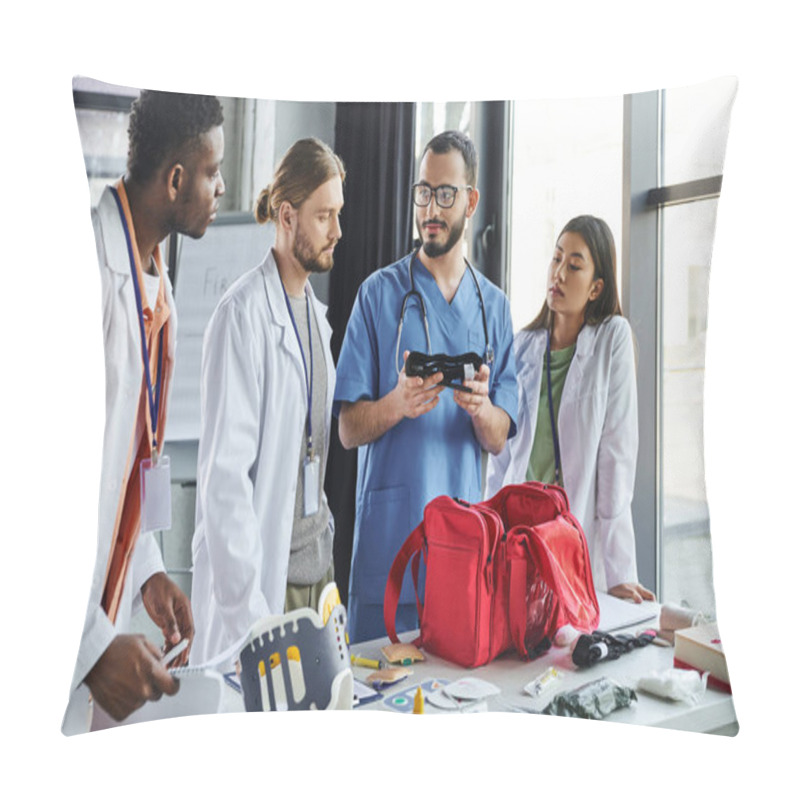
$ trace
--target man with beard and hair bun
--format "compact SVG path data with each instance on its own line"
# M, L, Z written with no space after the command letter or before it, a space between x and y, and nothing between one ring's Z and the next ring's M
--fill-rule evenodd
M322 142L314 138L297 141L282 158L271 184L261 192L256 209L256 221L276 225L275 243L262 264L239 278L226 292L211 317L204 338L201 373L201 424L197 473L196 529L192 543L193 569L192 602L196 631L191 663L232 662L251 626L263 617L302 607L316 608L321 591L333 578L333 521L323 489L335 375L325 306L316 299L307 278L312 272L323 273L332 269L334 249L342 234L339 223L345 173L341 160Z
M466 223L478 205L477 156L471 139L456 130L434 136L423 152L418 181L411 189L422 247L396 263L372 274L361 286L349 320L337 368L334 413L338 414L340 439L345 448L359 447L355 527L348 604L348 627L352 642L384 636L383 600L390 565L405 539L422 519L424 507L434 497L444 494L470 501L481 500L481 450L497 454L516 430L517 390L512 343L513 333L508 301L504 294L467 263L462 247ZM425 378L405 376L404 364L410 350L454 356L473 351L485 360L474 380L463 382L472 392L444 391L441 372ZM397 631L418 627L413 587L406 579L398 606Z

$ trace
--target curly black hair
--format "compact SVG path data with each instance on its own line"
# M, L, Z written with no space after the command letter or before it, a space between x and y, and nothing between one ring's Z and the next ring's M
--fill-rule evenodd
M467 183L475 188L477 178L478 166L478 158L475 146L470 138L463 132L456 130L447 130L433 137L427 144L423 152L423 156L429 151L438 154L444 154L454 150L460 152L464 160Z
M199 95L147 90L143 90L132 105L128 129L129 141L127 168L132 179L138 182L146 182L168 157L176 157L183 148L205 132L223 123L222 105L215 96Z

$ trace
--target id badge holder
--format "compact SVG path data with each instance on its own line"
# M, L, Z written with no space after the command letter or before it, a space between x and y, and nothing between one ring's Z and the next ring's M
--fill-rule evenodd
M304 462L303 479L303 516L308 517L317 513L319 509L319 493L320 461L318 456L306 457Z
M170 459L168 455L162 455L154 459L143 459L140 464L141 507L141 533L167 530L171 529L171 496Z

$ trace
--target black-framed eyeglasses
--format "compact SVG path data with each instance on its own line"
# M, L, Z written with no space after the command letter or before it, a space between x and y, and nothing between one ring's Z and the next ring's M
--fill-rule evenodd
M412 186L412 197L415 205L421 207L427 207L434 196L439 207L444 209L450 208L454 205L458 191L463 190L471 191L474 187L467 185L463 186L443 185L436 187L432 187L425 183L417 183Z

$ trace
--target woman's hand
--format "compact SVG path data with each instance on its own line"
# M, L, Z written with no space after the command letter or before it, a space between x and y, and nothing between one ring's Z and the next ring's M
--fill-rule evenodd
M647 589L637 582L630 582L616 585L608 590L609 595L622 599L628 599L638 604L644 600L651 601L656 599L654 593Z

